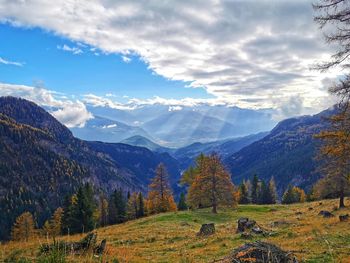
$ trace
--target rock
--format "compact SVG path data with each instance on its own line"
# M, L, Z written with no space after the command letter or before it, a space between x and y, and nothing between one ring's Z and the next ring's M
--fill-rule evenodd
M296 215L302 215L303 213L299 211L294 214Z
M244 230L250 229L255 226L256 222L255 220L249 220L249 218L239 218L237 222L237 231L235 232L240 233L246 231Z
M341 222L348 221L349 218L349 214L344 214L346 215L339 215L339 219Z
M319 202L320 207L323 203L321 202Z
M215 227L214 223L210 223L208 224L203 224L200 229L199 233L197 233L197 236L206 236L211 235L215 233Z
M325 218L335 217L333 216L335 215L330 212L325 210L321 210L318 215L321 215Z
M311 207L308 208L309 212L310 211L314 209Z
M258 241L253 243L248 243L244 245L233 250L231 254L223 259L215 262L228 263L250 262L269 263L298 263L297 259L289 252L283 250L277 246L273 244L265 242Z

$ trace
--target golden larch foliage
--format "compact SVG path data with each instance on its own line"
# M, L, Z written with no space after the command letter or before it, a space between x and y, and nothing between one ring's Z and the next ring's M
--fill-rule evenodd
M21 214L21 215L17 217L15 222L12 228L11 235L12 240L21 241L27 241L32 237L33 237L35 233L34 225L34 220L32 214L29 212L25 212Z

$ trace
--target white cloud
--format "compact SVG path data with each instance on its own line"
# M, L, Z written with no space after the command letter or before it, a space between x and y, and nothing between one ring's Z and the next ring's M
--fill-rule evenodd
M104 125L100 128L104 129L108 129L117 127L117 124L111 124L109 125Z
M122 60L126 63L127 63L131 62L131 58L130 58L126 56L122 56Z
M57 119L68 127L83 127L88 119L93 118L93 115L88 111L83 103L79 101L72 101L64 98L61 94L57 94L56 92L41 88L23 85L19 85L0 83L0 96L11 96L20 97L32 101L41 106L53 108L50 112Z
M75 55L81 54L83 53L82 49L81 49L77 47L71 47L65 44L62 46L58 45L57 48L57 49L69 52L74 54Z
M51 112L52 115L61 122L65 124L67 127L71 128L75 127L79 127L81 128L85 126L86 121L93 118L93 115L89 112L87 110L85 106L82 102L78 101L74 102L67 101L61 109Z
M126 110L131 110L135 108L135 107L131 105L127 105L114 101L109 98L99 96L92 94L87 94L83 96L84 98L83 100L85 103L95 107L107 107L115 109Z
M304 107L318 107L317 100L327 96L327 91L320 89L324 78L334 76L336 72L329 72L326 76L308 69L318 60L323 60L329 56L329 47L324 44L321 33L313 21L312 0L298 1L288 0L232 1L216 0L166 1L150 0L146 1L132 0L124 2L108 0L76 1L62 0L54 3L44 0L26 1L16 0L10 1L0 0L0 21L6 21L19 26L38 26L69 38L74 41L86 44L106 53L117 53L123 56L130 54L139 55L155 73L169 79L190 82L190 87L203 88L217 98L208 102L223 102L242 107L257 108L281 107L281 102L287 103L296 96L301 96ZM104 99L99 105L119 108L124 106ZM165 103L161 98L148 100L148 103ZM85 98L91 102L97 104L97 98ZM183 99L182 103L192 103L190 99Z
M11 61L5 59L1 57L0 58L0 64L11 65L22 67L24 64L23 62L19 62Z
M178 111L182 110L182 107L180 106L169 106L168 111L171 111L169 112L174 111Z

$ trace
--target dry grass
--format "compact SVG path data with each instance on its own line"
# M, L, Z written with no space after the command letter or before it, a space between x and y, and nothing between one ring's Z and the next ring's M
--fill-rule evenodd
M112 259L117 259L121 262L211 262L228 254L231 250L247 241L240 238L240 235L235 233L237 219L244 216L254 219L263 227L274 233L268 237L257 237L256 240L263 240L274 243L284 249L293 251L302 262L350 262L350 222L339 222L338 215L350 213L349 207L333 213L337 216L329 219L318 216L319 210L327 210L332 211L337 204L337 200L322 201L321 205L317 202L292 205L277 205L267 206L245 205L240 206L235 210L222 210L216 215L211 214L209 210L203 210L162 214L125 223L125 224L97 229L99 240L107 238L107 252L104 259L97 259L87 255L70 257L68 262L113 262ZM0 260L6 257L13 251L19 248L21 255L32 259L36 257L40 243L47 242L44 238L25 243L11 242L0 246ZM205 238L196 236L201 224L214 221L217 231L215 235ZM79 240L83 235L76 235L69 237L63 237L64 240ZM270 224L275 221L283 222L277 227ZM346 204L350 207L350 203L348 199ZM296 216L296 212L303 213ZM310 206L314 210L309 210Z

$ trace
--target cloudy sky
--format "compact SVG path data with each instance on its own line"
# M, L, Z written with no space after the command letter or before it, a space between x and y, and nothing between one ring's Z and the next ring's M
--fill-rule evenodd
M324 74L310 69L315 63L327 59L333 48L324 43L321 32L313 21L314 12L310 1L292 0L227 1L221 0L134 1L94 0L89 1L67 0L50 1L46 0L0 0L0 95L12 95L25 97L45 106L55 107L54 115L69 126L82 126L86 120L93 116L86 109L87 104L124 109L131 109L147 104L164 104L172 107L184 105L189 106L202 104L235 106L254 109L273 108L283 112L283 118L312 111L316 112L329 106L335 101L327 95L327 86L342 74L337 68Z

